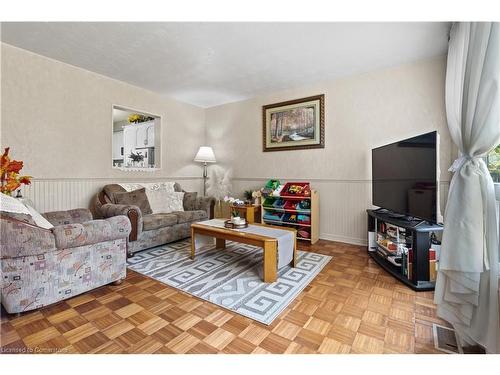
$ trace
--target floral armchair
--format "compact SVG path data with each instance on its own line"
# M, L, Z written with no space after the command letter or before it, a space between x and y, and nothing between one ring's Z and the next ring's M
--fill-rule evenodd
M126 265L127 239L131 230L130 222L126 216L116 216L101 220L93 220L90 211L86 209L51 212L42 215L55 227L48 229L38 227L29 215L1 212L0 217L1 302L8 313L18 313L35 309L69 298L106 284L123 280L126 275Z

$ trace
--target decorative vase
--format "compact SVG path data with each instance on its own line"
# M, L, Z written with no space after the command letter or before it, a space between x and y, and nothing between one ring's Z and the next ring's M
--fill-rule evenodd
M221 218L225 217L223 215L222 202L221 200L217 200L215 205L214 208L214 217L217 218Z
M260 206L261 202L261 198L260 197L256 197L254 201L254 205L256 206Z

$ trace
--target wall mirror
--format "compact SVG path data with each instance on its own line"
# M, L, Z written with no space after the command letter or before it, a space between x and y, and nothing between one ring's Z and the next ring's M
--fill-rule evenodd
M152 171L160 168L160 145L161 117L156 115L124 107L114 105L112 111L112 129L113 133L112 140L112 164L114 168L132 171L136 170L141 171Z

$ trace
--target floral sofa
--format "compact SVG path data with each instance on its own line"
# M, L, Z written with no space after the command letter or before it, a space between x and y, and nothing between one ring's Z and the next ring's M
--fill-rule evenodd
M171 242L190 237L191 234L190 229L191 223L206 220L214 217L214 213L215 199L208 197L197 197L196 193L189 193L184 191L178 183L173 184L174 192L184 192L183 211L176 211L169 213L161 213L143 214L137 204L116 204L115 199L116 194L126 191L120 184L111 184L104 186L102 190L95 196L91 204L91 209L95 217L102 218L109 218L118 215L125 215L129 218L132 228L129 238L128 251L130 255L138 251L162 245ZM142 184L139 183L135 186L156 185L146 183Z
M29 215L2 212L0 218L1 302L8 313L18 313L35 309L69 298L106 284L123 280L126 275L126 254L127 238L132 230L127 216L116 216L102 220L94 220L88 209L77 209L67 211L50 212L43 215L54 227L47 229L37 226Z

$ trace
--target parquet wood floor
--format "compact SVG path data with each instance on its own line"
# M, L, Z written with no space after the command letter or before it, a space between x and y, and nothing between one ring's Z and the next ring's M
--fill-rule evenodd
M364 247L322 240L314 245L301 245L300 249L334 256L332 260L303 292L283 312L269 327L189 295L132 271L128 272L126 280L119 286L109 285L42 309L17 316L6 314L2 307L0 339L0 352L5 353L267 353L443 353L434 349L432 334L432 323L447 324L437 317L432 292L414 292L387 274L369 258Z

